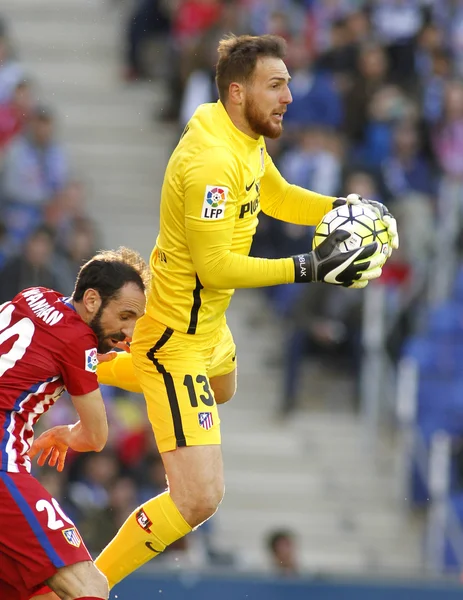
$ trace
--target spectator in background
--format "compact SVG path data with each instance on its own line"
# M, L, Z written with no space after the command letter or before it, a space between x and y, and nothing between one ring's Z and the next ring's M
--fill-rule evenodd
M430 163L422 154L420 146L419 132L416 125L413 121L408 120L397 122L394 127L392 153L381 163L381 173L389 198L393 200L399 196L403 196L412 192L419 192L431 198L437 190L436 180Z
M322 2L309 0L309 4L311 29L311 33L315 40L313 51L317 54L323 52L330 48L331 40L332 27L335 22L345 18L350 13L362 7L364 3L362 0L326 0Z
M30 81L22 80L15 87L10 101L4 104L0 104L0 170L2 165L3 154L8 145L22 132L31 114L34 102Z
M4 223L0 218L0 274L2 269L7 258L7 230Z
M267 537L266 545L270 559L273 573L278 576L295 576L299 574L299 567L297 559L297 547L295 535L292 531L282 529L270 533Z
M424 22L424 15L421 0L373 0L371 18L376 36L386 46L390 68L390 73L393 80L407 86L415 83L415 49L414 42Z
M337 84L337 88L341 91L348 89L349 84L353 77L355 72L355 67L357 62L358 48L355 40L354 35L349 26L349 21L346 19L340 19L332 23L331 32L331 41L330 45L326 51L320 55L317 61L317 68L321 70L331 72L334 76Z
M239 16L235 6L231 3L223 5L219 20L208 28L206 32L195 42L191 52L185 58L183 69L185 78L185 84L181 102L179 121L182 130L200 103L214 102L218 99L215 81L215 71L216 51L219 41L227 34L232 31L238 34L240 30Z
M65 151L55 138L55 120L50 109L46 107L36 107L31 114L27 130L8 147L4 160L3 192L6 199L5 218L11 237L11 243L17 246L22 243L33 228L42 221L44 208L66 184L68 176L68 161Z
M440 166L446 175L451 179L456 181L463 182L463 82L456 80L448 83L445 90L444 109L443 118L436 128L434 138L434 146L437 158Z
M422 109L423 117L427 125L433 126L439 123L443 116L446 86L452 75L452 62L450 53L443 49L435 49L430 57L430 68L428 73L422 77L421 85L422 105Z
M180 115L181 103L189 73L187 69L191 63L191 58L194 54L195 48L204 35L220 20L224 4L219 0L184 0L170 5L172 34L169 44L169 63L171 67L167 73L168 99L166 106L162 108L161 119L166 120L173 120L177 121Z
M69 180L66 184L53 198L50 202L46 204L43 215L45 223L51 227L55 233L58 246L66 246L66 241L72 230L76 221L82 220L86 220L86 192L83 183L77 180Z
M432 134L434 152L439 166L443 172L439 197L438 214L441 225L441 234L450 242L461 236L463 203L463 82L456 80L446 83L443 117L435 127Z
M95 254L98 246L96 233L94 223L87 218L81 217L72 222L66 236L62 238L62 242L57 244L56 250L52 262L52 267L60 283L60 291L66 295L71 295L74 288L75 280L81 266Z
M393 150L393 134L395 123L417 119L418 112L414 103L408 98L400 87L395 85L386 85L375 92L368 107L367 120L364 126L363 137L363 142L355 147L352 154L359 161L372 168L378 168L383 161L390 157Z
M150 452L147 456L143 457L136 470L136 477L138 482L137 489L137 494L138 504L142 504L154 496L163 492L167 487L167 483L165 471L162 460L159 454Z
M255 35L269 34L280 35L288 41L294 36L304 36L309 43L306 29L307 13L297 0L242 0L243 12L246 16L248 33Z
M343 118L343 111L340 95L335 86L333 77L329 72L316 72L310 52L303 39L292 40L288 47L287 63L291 74L291 90L293 101L285 117L285 125L288 130L295 130L301 127L312 125L323 126L329 128L336 128L341 125Z
M124 476L119 478L115 478L109 485L107 491L107 501L105 505L96 505L87 509L79 525L79 530L90 552L97 554L107 545L116 534L126 518L137 506L137 490L134 481L130 477Z
M18 82L24 79L24 72L20 64L13 59L13 54L11 48L11 44L7 30L6 23L0 19L0 104L4 104L9 102L16 86Z
M170 33L171 15L169 11L167 0L137 0L129 16L126 32L127 38L126 42L125 65L125 71L124 76L126 80L130 81L138 79L142 79L150 75L147 71L142 51L143 44L147 38L152 36L165 43Z
M426 79L432 74L432 58L434 53L441 50L446 51L445 42L444 31L435 23L431 21L424 24L416 39L414 64L415 62L415 71L417 75L421 80Z
M368 198L383 203L383 197L380 191L377 179L375 178L373 174L362 168L352 168L352 170L345 174L344 183L342 187L346 194L357 193L363 197Z
M314 125L304 128L297 136L297 142L282 155L279 166L282 174L286 179L302 187L315 190L319 193L335 197L340 187L342 151L340 152L340 140L334 133L319 126Z
M116 455L112 452L110 448L106 447L102 452L83 455L78 456L73 466L73 472L71 472L72 481L69 488L69 495L72 502L83 515L87 514L93 510L98 510L107 509L109 502L109 491L112 485L120 474L120 467Z
M348 290L340 286L332 286L332 290L326 286L310 286L310 289L300 290L290 309L286 312L286 321L283 336L283 387L280 408L281 415L288 416L298 407L299 401L298 393L304 387L301 383L305 358L324 360L331 367L335 364L337 373L343 366L347 367L354 379L358 383L361 353L360 346L360 335L362 296L360 290Z
M6 261L0 271L0 304L11 299L22 290L30 287L41 286L60 291L60 284L50 265L53 249L53 234L46 226L40 226L27 240L23 253Z
M449 0L445 2L432 2L431 9L434 20L444 31L444 38L447 42L451 51L454 56L456 74L463 75L463 0Z
M389 80L389 70L387 57L385 51L379 44L367 43L360 47L356 67L356 73L344 97L344 114L343 129L350 141L356 144L362 143L368 118L369 107L374 96Z

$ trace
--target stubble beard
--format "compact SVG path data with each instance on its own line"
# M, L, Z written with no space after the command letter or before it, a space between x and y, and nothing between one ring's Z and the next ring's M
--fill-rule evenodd
M281 136L283 129L282 125L278 126L273 125L270 121L270 117L266 117L258 107L256 102L252 99L248 99L245 103L244 110L244 115L252 131L259 135L272 139L276 139Z

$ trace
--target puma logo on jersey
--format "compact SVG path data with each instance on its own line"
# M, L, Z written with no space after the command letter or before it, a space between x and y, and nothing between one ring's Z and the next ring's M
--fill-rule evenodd
M248 214L252 215L257 211L258 211L260 204L260 197L258 196L253 200L248 202L242 205L241 204L239 218L240 219L244 218L246 214Z

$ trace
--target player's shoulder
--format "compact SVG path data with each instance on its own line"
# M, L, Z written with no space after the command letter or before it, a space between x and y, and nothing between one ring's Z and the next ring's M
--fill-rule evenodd
M82 340L88 343L88 338L94 338L93 330L84 322L70 302L60 293L52 289L41 287L34 287L23 290L13 299L13 303L17 306L22 314L32 320L39 330L46 330L49 334L66 343L78 340Z
M185 148L190 148L195 155L196 160L206 155L210 160L220 160L226 155L230 160L236 151L233 142L227 132L227 124L224 120L224 110L219 103L207 103L199 106L186 126L182 136Z

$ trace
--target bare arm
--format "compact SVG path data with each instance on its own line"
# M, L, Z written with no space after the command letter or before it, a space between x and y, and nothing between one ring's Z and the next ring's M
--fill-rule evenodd
M56 426L46 431L35 440L29 452L31 458L40 453L38 460L38 465L43 466L49 457L49 466L57 466L59 472L63 470L68 448L81 452L94 451L101 451L105 446L108 435L108 428L105 408L99 387L92 392L81 396L72 396L72 402L79 416L79 421L71 425Z
M108 427L105 407L100 390L98 388L92 392L81 396L73 396L72 399L73 404L79 416L79 421L73 425L67 426L69 433L65 433L63 441L68 441L67 445L74 450L79 452L94 451L101 451L105 446L108 436Z

